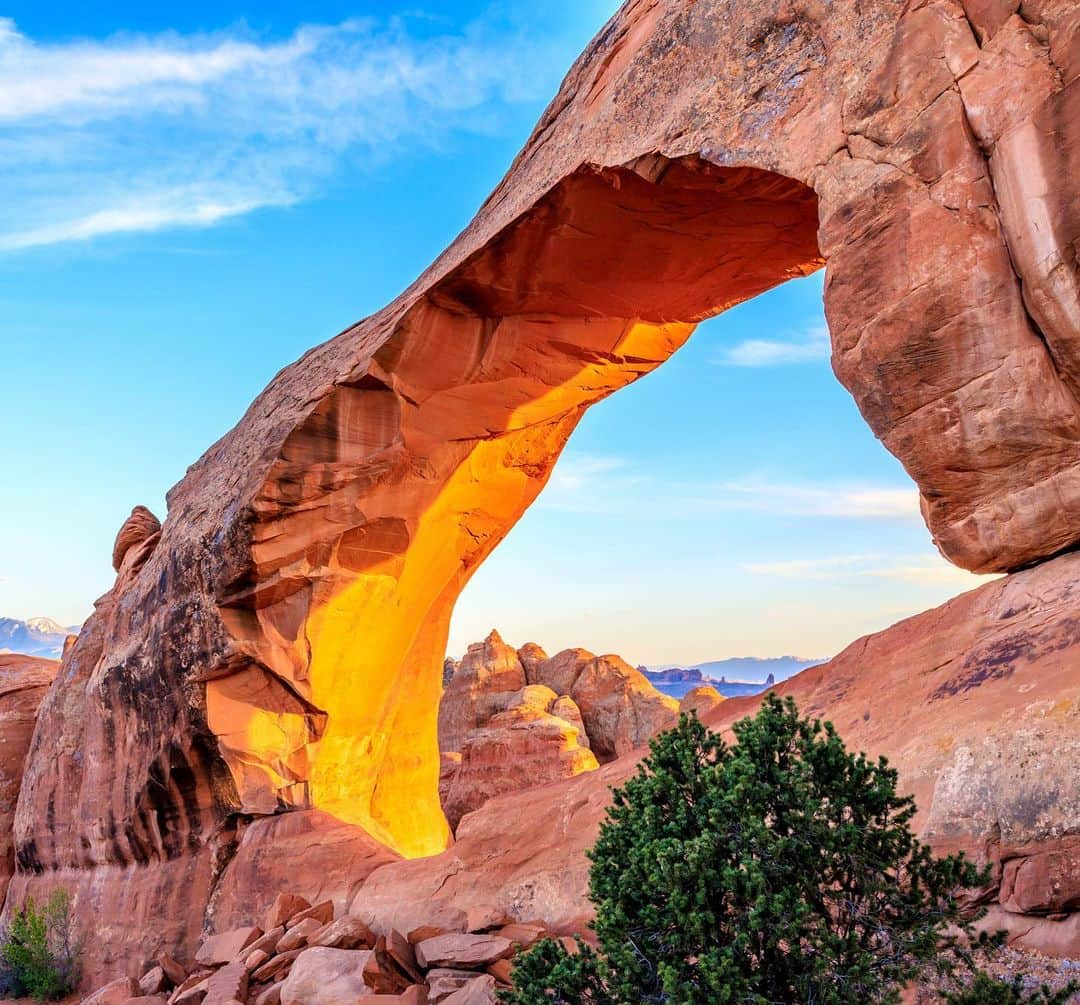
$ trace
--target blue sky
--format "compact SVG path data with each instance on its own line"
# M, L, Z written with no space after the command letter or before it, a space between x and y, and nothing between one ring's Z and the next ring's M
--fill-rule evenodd
M109 554L116 529L135 502L164 513L164 494L282 365L398 294L462 228L509 164L571 62L616 6L599 0L548 0L544 3L358 2L347 4L14 4L0 23L0 317L4 494L0 524L0 615L80 621L111 581ZM695 661L741 654L823 654L979 582L939 559L920 520L911 481L873 438L830 372L818 276L779 289L704 325L687 346L658 372L593 409L577 432L548 489L470 585L455 615L452 652L496 624L510 640L620 652L640 662Z

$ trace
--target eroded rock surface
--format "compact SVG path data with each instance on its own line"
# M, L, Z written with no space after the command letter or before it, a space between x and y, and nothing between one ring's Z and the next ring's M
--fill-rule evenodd
M493 796L578 775L646 744L653 735L677 722L679 703L656 690L644 675L617 656L597 657L583 649L565 650L550 658L533 642L515 651L494 630L484 642L471 645L449 681L439 707L439 732L443 758L440 790L443 806L452 827Z
M795 5L781 0L630 0L581 56L510 171L457 242L396 302L283 369L231 432L211 447L172 491L162 530L135 514L118 541L118 578L63 661L62 684L45 700L15 819L19 895L63 881L98 921L87 954L103 959L135 944L148 916L176 917L171 945L190 944L213 885L237 845L235 820L311 808L358 826L405 856L442 851L450 836L440 805L436 716L449 615L463 585L542 489L567 438L589 405L656 368L688 338L696 323L787 279L827 265L825 296L836 370L875 432L915 478L934 539L954 562L974 570L1018 569L1080 541L1080 417L1077 377L1077 14L1074 4L838 1ZM596 754L619 753L621 738Z
M57 661L35 657L0 653L0 904L15 866L14 855L13 826L16 804L23 774L25 758L29 749L39 707L59 668Z

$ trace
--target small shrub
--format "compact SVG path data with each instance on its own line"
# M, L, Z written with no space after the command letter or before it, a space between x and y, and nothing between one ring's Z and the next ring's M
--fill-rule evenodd
M1017 976L1010 982L999 980L980 970L968 985L960 990L951 992L943 992L942 996L947 1005L1068 1005L1073 996L1080 991L1080 983L1074 982L1056 992L1044 985L1041 989L1029 992L1025 990L1022 977Z
M14 916L0 942L0 955L4 973L0 981L8 985L0 994L29 995L39 1001L53 1000L71 993L78 984L79 948L73 936L70 907L70 897L64 890L55 890L45 904L40 906L30 897Z
M982 886L989 876L962 856L936 857L911 832L915 803L898 792L898 775L885 761L849 753L832 725L800 717L794 702L769 695L757 715L734 724L738 745L730 746L695 719L683 717L677 728L655 738L637 773L615 795L591 855L590 897L596 908L597 952L582 946L575 956L549 941L520 956L514 970L515 988L501 997L509 1005L722 1005L797 1005L857 1005L894 1003L908 981L949 976L960 964L970 965L969 943L980 944L956 897L958 889Z

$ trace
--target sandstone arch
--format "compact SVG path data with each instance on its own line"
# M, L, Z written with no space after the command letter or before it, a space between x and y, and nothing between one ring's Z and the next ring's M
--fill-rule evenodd
M309 806L364 828L409 856L438 850L448 835L438 806L435 714L446 625L460 586L535 496L583 409L666 359L702 318L824 262L834 367L877 434L919 483L929 529L948 558L972 570L1012 570L1073 546L1080 538L1080 345L1076 324L1078 56L1076 5L1041 2L630 0L580 58L510 172L455 244L399 300L283 369L230 434L213 446L172 491L161 535L140 548L79 639L42 711L16 819L21 889L59 873L98 890L106 874L159 905L185 883L206 896L233 845L235 821ZM128 937L119 918L112 945Z

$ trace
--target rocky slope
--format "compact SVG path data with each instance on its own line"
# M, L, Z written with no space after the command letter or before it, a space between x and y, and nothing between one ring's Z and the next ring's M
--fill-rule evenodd
M39 707L59 668L57 661L27 656L0 653L0 901L2 903L14 865L13 824L17 799L22 780L24 763L30 745Z
M921 809L916 828L941 851L962 848L995 866L993 885L985 894L991 925L1007 927L1018 944L1064 956L1080 956L1080 869L1076 857L1080 839L1080 555L1070 555L985 585L936 609L856 642L833 660L778 685L777 692L794 696L803 710L833 720L851 747L888 756ZM543 918L560 932L578 929L587 918L585 850L591 845L608 801L608 787L620 783L634 770L638 755L631 753L595 771L556 784L499 796L460 820L455 846L439 857L390 864L374 871L357 894L354 905L368 924L412 927L433 913L490 905L518 918ZM756 708L757 697L724 701L702 717L720 730Z
M1042 561L1080 542L1080 283L1077 278L1080 30L1076 5L1045 0L789 3L784 0L629 0L575 64L521 155L464 233L400 299L288 366L170 493L164 524L138 509L117 537L117 581L82 630L41 710L16 810L16 897L64 883L94 923L88 950L103 965L126 966L147 954L147 919L168 919L171 945L192 945L221 877L243 842L274 835L273 817L294 811L356 827L404 857L444 851L451 837L439 800L438 704L449 617L462 586L541 491L567 439L588 406L661 365L706 317L823 264L834 368L872 428L918 483L929 529L945 555L970 570L1012 570ZM619 772L618 761L538 792L582 790L564 822L570 849L598 803L585 791ZM532 792L499 797L462 820L457 849L507 839L486 828L490 807L513 800L526 818L539 807ZM1008 679L987 668L982 686L920 704L927 718L908 721L930 737L943 703L1008 692ZM581 878L575 867L527 881L514 897L566 897L561 885ZM939 675L932 664L910 669L916 689ZM598 761L626 748L614 732ZM1030 633L1044 618L1037 598L1028 616ZM468 865L445 889L467 887ZM545 834L519 835L523 851Z

